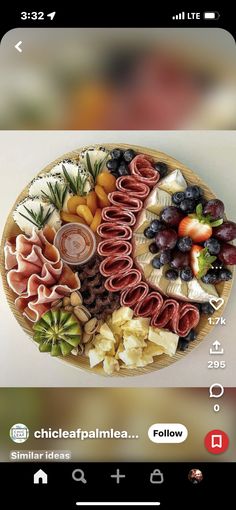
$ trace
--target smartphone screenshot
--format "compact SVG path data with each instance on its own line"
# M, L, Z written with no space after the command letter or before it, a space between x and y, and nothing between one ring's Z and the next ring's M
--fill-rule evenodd
M236 178L236 61L235 30L225 8L194 11L165 7L151 21L145 12L142 19L120 12L109 16L85 6L85 13L79 9L11 9L1 17L0 72L0 197L1 261L0 340L0 465L1 479L7 487L9 479L15 488L7 495L9 507L46 507L52 501L55 509L98 508L201 508L208 501L213 509L233 508L233 485L236 465L236 367L235 318L236 213L235 200Z

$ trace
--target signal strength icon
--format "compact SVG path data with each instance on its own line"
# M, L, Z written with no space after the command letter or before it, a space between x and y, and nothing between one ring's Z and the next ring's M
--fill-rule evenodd
M185 20L185 12L181 12L176 15L172 16L172 19L175 20Z

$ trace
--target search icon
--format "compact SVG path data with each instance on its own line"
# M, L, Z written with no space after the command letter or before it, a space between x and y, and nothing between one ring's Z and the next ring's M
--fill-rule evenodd
M211 385L209 389L209 394L210 398L220 398L224 393L224 388L221 384L217 383L215 383Z
M83 470L81 469L75 469L72 473L72 478L77 482L83 482L81 483L86 484L87 482L86 478L85 480L85 475Z

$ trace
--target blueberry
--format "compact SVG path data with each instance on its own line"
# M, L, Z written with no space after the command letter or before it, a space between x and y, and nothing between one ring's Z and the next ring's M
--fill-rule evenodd
M193 241L192 243L192 239L188 236L180 237L177 243L177 246L180 251L184 253L190 251L192 247Z
M159 172L160 176L160 178L161 178L165 177L168 171L168 167L166 163L162 162L158 162L154 164L154 168Z
M220 251L221 247L221 246L218 240L212 237L206 241L205 240L204 247L208 249L209 253L212 255L218 255Z
M177 349L181 351L185 351L188 348L189 342L183 338L180 337L178 343Z
M161 263L159 254L158 256L155 256L152 260L152 266L156 269L160 269L163 265L163 263Z
M164 264L168 264L170 262L171 258L171 250L168 249L163 251L160 254L160 261L164 266Z
M130 149L126 150L123 154L123 158L126 163L130 163L132 161L136 154L133 149Z
M185 193L183 192L175 192L172 196L172 202L176 205L180 205L180 204L185 198Z
M130 173L126 164L124 161L121 161L121 162L118 167L118 172L119 176L129 175Z
M204 303L202 303L201 306L201 312L205 314L210 315L214 314L215 310L212 305L208 302Z
M113 160L114 159L119 160L121 159L123 155L123 151L121 149L117 148L116 148L114 149L110 152L110 155Z
M192 186L188 186L185 191L185 197L188 199L192 199L196 200L200 198L203 194L203 192L201 188L198 186L194 185Z
M183 212L188 213L192 213L194 212L196 207L196 203L195 200L189 199L190 198L185 198L180 204L180 208Z
M115 171L116 172L118 168L119 164L119 161L116 159L111 159L109 160L108 160L106 164L107 168L111 171Z
M220 269L218 273L218 277L220 281L228 281L232 279L232 275L231 271L225 268L221 269Z
M209 270L202 278L202 282L206 284L213 284L219 279L218 274L214 271Z
M150 224L150 226L149 226L153 232L157 233L159 231L165 228L161 221L159 220L153 220Z
M147 227L144 231L144 235L147 239L151 239L155 237L155 232L149 227Z
M195 340L197 335L196 334L195 330L193 329L191 329L188 334L184 337L180 337L180 338L189 342L190 341L191 341Z
M165 276L167 279L172 280L176 280L178 277L178 271L177 271L173 269L170 269L166 271Z
M193 278L193 273L191 268L189 267L184 267L180 272L180 277L183 281L188 282L192 280Z
M155 242L154 242L150 244L149 247L149 251L153 254L154 254L158 253L159 249L156 244Z

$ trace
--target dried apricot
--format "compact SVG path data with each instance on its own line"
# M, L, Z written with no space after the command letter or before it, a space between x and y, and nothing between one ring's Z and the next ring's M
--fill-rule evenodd
M80 205L86 205L86 198L84 197L79 196L75 195L77 196L73 196L68 199L67 206L69 213L76 214L76 210L79 204Z
M100 224L102 219L102 213L101 209L97 208L99 209L97 209L92 222L90 225L90 228L94 231L92 232L96 232L97 228Z
M110 203L108 199L108 197L102 186L97 184L95 187L95 191L97 196L99 200L99 204L101 207L105 207L110 205Z
M86 221L81 217L76 214L67 213L63 211L61 211L60 216L62 221L66 223L75 223L73 222L79 223L86 224Z
M91 191L86 197L86 203L90 210L93 215L96 213L97 205L97 196L95 192L96 191Z
M76 210L77 214L83 218L89 226L91 224L93 220L93 216L88 206L86 205L79 205Z
M104 171L99 174L97 178L97 184L103 187L106 193L109 193L116 190L116 179L111 173Z

